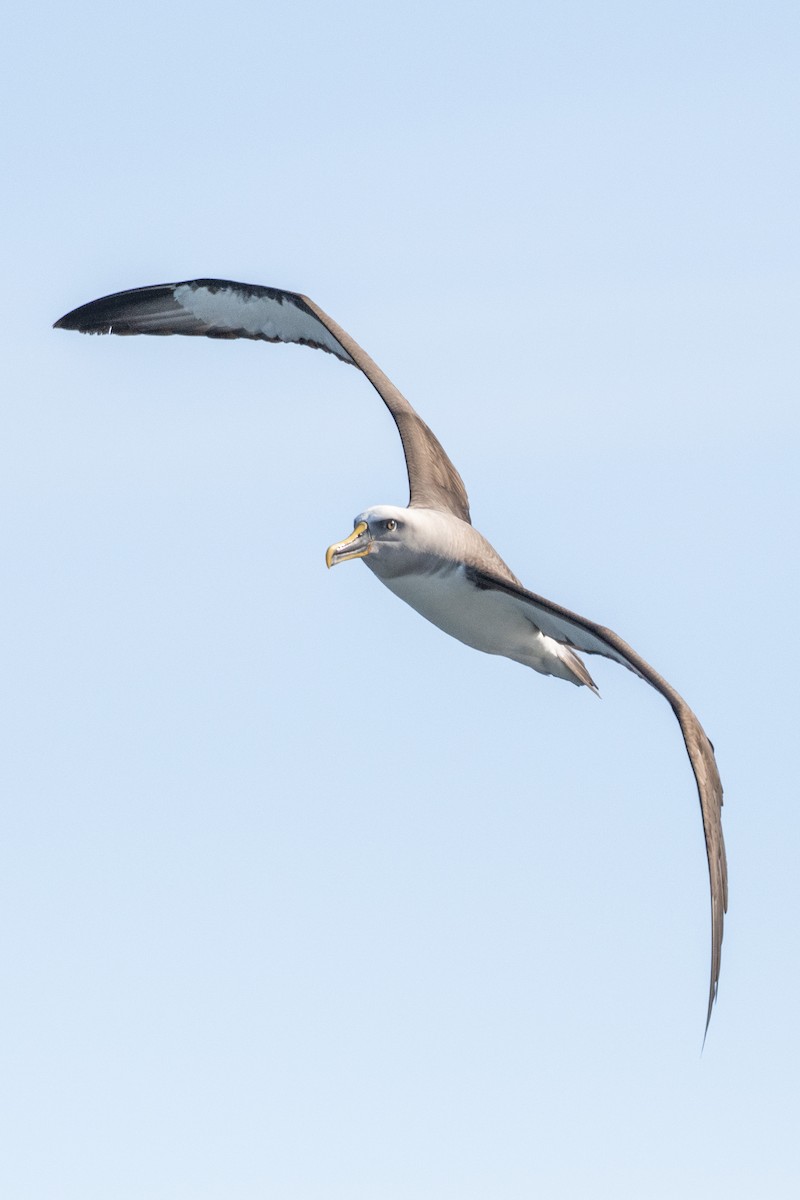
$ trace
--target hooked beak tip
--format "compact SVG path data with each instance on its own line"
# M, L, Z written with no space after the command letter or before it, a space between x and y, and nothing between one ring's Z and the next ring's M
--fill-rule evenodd
M349 537L328 547L325 558L327 567L330 568L340 562L359 557L365 557L371 551L371 540L368 535L368 526L366 522L360 521Z

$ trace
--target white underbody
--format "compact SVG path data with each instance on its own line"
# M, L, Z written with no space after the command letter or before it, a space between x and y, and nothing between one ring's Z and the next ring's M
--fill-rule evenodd
M577 684L581 683L569 665L576 658L569 649L541 632L526 615L523 606L513 598L499 591L478 588L468 579L465 566L446 563L439 568L426 574L406 574L381 580L391 591L444 632L473 648L489 654L504 656L544 674L556 676Z

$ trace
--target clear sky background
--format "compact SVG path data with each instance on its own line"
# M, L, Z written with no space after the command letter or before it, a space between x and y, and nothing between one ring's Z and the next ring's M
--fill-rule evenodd
M794 1197L800 1167L798 683L798 12L796 3L255 3L76 3L14 7L5 15L2 53L4 288L0 465L2 720L0 864L0 1195L18 1200L516 1200L531 1197ZM434 428L467 481L475 521L529 587L616 629L688 698L715 743L723 779L731 890L718 1006L701 1056L710 945L707 871L694 781L668 704L623 669L593 660L603 698L465 649L406 609L357 562L326 572L323 552L368 504L406 501L403 460L392 422L364 378L327 356L292 347L182 340L84 338L49 328L68 309L113 290L214 274L308 292L371 353Z

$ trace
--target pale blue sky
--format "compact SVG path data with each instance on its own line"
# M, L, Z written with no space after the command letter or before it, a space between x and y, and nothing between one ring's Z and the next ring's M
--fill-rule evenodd
M793 1195L800 1170L797 1024L800 821L797 790L798 263L798 10L794 3L358 4L20 5L5 18L2 72L5 302L0 454L3 646L0 866L0 1195L24 1200L446 1200ZM731 892L718 1004L701 1058L709 953L708 881L695 788L669 706L625 670L592 662L604 700L459 646L403 606L356 562L326 573L323 552L369 503L406 501L402 454L390 419L364 379L321 353L242 343L81 338L49 329L62 312L112 290L200 275L219 275L307 291L369 351L433 426L466 479L475 520L529 587L617 629L687 697L715 742L724 783Z

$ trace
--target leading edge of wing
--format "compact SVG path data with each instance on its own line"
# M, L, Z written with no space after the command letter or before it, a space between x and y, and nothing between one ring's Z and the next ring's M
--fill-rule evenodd
M707 1032L718 987L725 914L728 902L727 864L721 820L723 790L712 744L692 709L666 680L614 632L495 575L475 568L469 568L469 576L479 588L498 590L521 603L533 624L549 637L583 652L602 655L626 667L661 693L670 704L681 728L688 756L695 778L700 804L709 872L712 940L709 994L705 1028Z
M441 508L470 523L469 504L463 481L433 433L395 386L360 346L318 306L301 294L265 286L214 279L201 279L143 287L115 293L78 307L57 321L54 327L87 333L129 335L137 334L202 336L219 339L242 338L303 345L325 351L361 370L384 401L394 420L402 442L408 473L411 506Z

